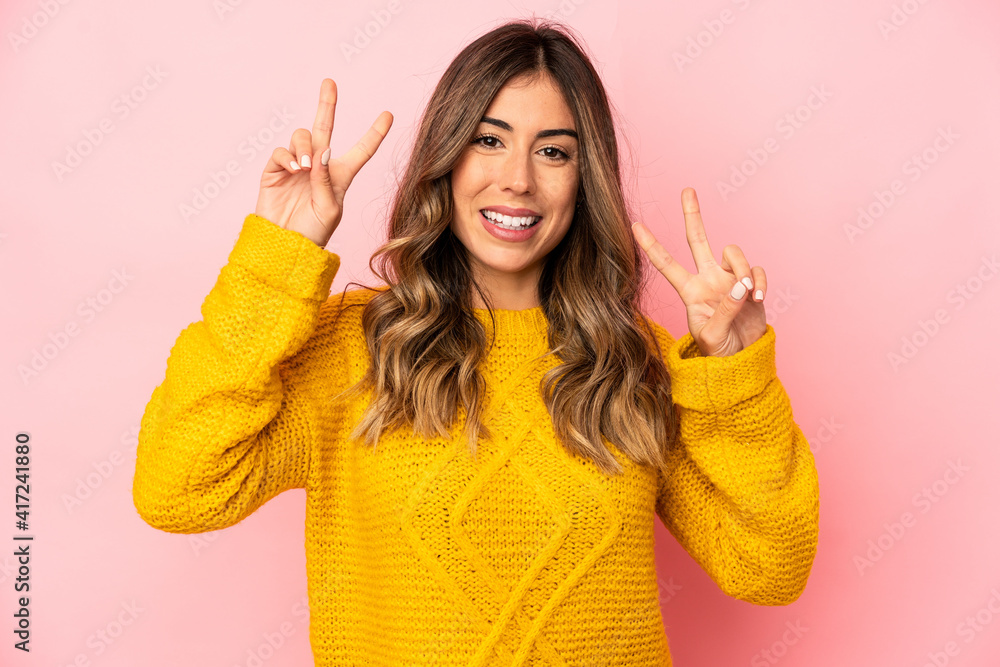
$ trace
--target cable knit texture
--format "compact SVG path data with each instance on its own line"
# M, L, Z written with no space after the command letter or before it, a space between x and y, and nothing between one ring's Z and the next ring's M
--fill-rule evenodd
M330 289L341 259L302 236L251 213L201 310L203 318L182 330L167 359L165 379L154 390L141 422L133 491L137 512L152 527L179 534L218 530L240 522L273 496L292 488L306 489L306 550L311 643L317 666L535 666L670 665L654 558L654 514L726 594L763 606L793 603L805 588L818 542L818 484L813 458L776 373L774 329L731 358L702 357L689 333L677 340L653 322L671 377L681 421L679 446L672 448L666 474L633 464L611 445L625 473L609 478L589 462L568 453L557 439L538 389L542 375L559 360L530 361L547 347L543 309L495 311L497 341L481 368L487 383L487 422L497 436L492 444L482 440L474 460L462 435L464 408L448 436L425 439L406 428L384 434L374 450L346 437L362 416L366 397L330 399L361 378L369 362L359 317L370 291L351 290L342 307ZM475 311L490 335L493 326L486 310Z

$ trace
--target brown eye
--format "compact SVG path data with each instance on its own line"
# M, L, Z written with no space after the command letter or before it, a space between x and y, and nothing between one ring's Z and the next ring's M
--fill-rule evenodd
M489 144L485 144L484 141L493 140L499 143L499 139L496 135L488 134L483 134L473 139L471 143L475 144L479 144L485 147L490 148L495 148L496 145Z
M569 155L565 152L553 146L549 146L542 149L544 151L554 151L555 155L550 154L545 156L550 158L559 160L568 159Z

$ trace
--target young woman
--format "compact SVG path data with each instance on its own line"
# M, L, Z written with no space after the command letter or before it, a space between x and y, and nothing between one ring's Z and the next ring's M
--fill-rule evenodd
M275 149L262 175L259 198L202 309L204 319L182 330L141 422L133 501L143 519L156 528L181 534L215 530L236 524L283 490L303 487L307 493L306 544L311 642L317 665L670 665L660 610L654 552L654 514L726 594L758 604L781 605L795 601L806 586L818 540L818 484L813 458L774 369L775 330L764 319L765 274L731 244L716 262L691 188L681 193L687 234L698 272L689 275L629 213L621 185L615 129L605 89L579 41L555 24L523 21L505 24L472 42L452 61L431 97L391 210L387 242L376 252L384 285L329 294L341 258L323 249L341 222L346 190L388 132L393 116L384 111L357 144L339 159L329 159L337 87L324 79L314 127L294 131L289 147ZM642 249L687 307L689 333L677 340L640 312Z

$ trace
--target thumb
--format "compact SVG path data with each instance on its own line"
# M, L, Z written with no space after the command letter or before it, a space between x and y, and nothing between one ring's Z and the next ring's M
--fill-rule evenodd
M719 303L714 314L712 316L713 326L718 328L719 331L724 331L728 329L742 308L747 299L748 288L745 283L738 281L733 285L731 290Z
M329 168L330 154L331 149L327 147L316 162L310 172L311 199L320 209L329 212L332 216L336 211L338 205L334 199Z

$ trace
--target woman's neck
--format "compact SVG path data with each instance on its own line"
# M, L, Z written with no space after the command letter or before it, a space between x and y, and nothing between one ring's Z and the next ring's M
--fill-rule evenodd
M505 274L500 276L492 275L480 278L479 283L494 309L513 310L524 310L541 305L538 289L539 275ZM487 309L477 290L473 290L472 299L474 309Z

